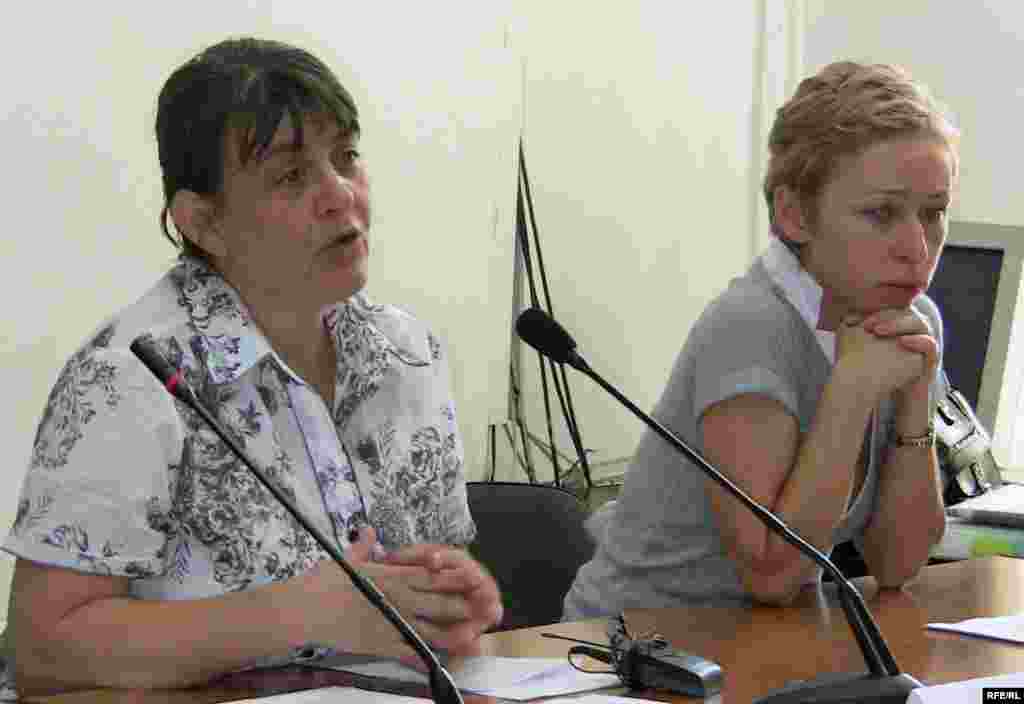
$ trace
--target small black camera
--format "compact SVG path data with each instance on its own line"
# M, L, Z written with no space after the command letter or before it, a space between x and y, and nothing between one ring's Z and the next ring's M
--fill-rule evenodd
M616 669L624 683L632 689L659 689L690 696L706 698L720 692L722 684L722 670L718 664L695 655L673 649L663 640L655 638L648 640L628 640L616 663Z

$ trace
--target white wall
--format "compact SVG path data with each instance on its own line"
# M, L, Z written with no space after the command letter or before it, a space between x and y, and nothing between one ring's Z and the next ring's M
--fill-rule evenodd
M437 327L452 352L453 380L471 477L482 476L487 425L504 417L512 308L511 218L515 181L513 147L523 119L556 311L576 335L592 362L645 406L652 405L692 320L706 300L747 264L754 250L756 131L761 62L759 37L764 0L724 0L693 14L688 3L625 3L443 0L430 5L392 0L337 7L321 2L179 0L176 4L106 3L103 13L81 6L24 5L0 52L6 87L0 123L5 224L0 291L8 302L0 344L1 380L9 398L0 420L7 456L0 477L0 535L11 523L38 416L62 363L103 316L136 299L171 262L175 252L159 235L160 185L152 127L156 94L169 73L197 50L230 34L260 34L302 44L328 60L361 106L375 205L370 293L407 306ZM603 460L631 455L639 430L637 424L576 378L573 386L583 436ZM0 558L0 621L4 613L11 560ZM530 425L539 432L543 419L532 407ZM499 475L523 478L507 465Z
M936 97L948 106L962 132L960 184L952 215L956 220L1024 227L1024 200L1021 196L1021 127L1024 123L1024 84L1017 77L1017 68L1024 53L1024 5L1016 0L974 0L970 2L936 2L932 0L862 0L858 2L837 2L826 0L806 0L804 58L808 75L831 61L845 58L901 64L929 86ZM997 460L1016 469L1024 480L1024 359L1024 335L1020 311L1024 311L1024 299L1017 304L1018 312L994 425L993 447Z
M807 0L804 59L808 75L833 60L844 58L901 64L930 87L937 98L949 107L962 131L960 191L953 216L960 219L1008 225L1024 224L1024 200L1020 196L1020 134L1024 119L1024 83L1015 78L1024 47L1024 4L1013 0L973 0L969 2L936 2L932 0L862 0L858 2L836 2L828 0Z
M513 21L512 44L524 57L524 138L538 224L555 315L574 336L590 365L644 409L653 407L690 326L709 299L748 264L753 251L751 231L757 196L751 185L756 162L753 139L757 118L755 100L759 87L761 4L738 0L701 5L698 22L691 3L623 3L529 2ZM593 451L591 463L610 463L593 474L621 473L640 436L642 425L590 380L572 371L569 380L584 445ZM536 354L529 350L521 356L527 421L532 432L547 441ZM552 390L558 431L556 443L565 455L576 459ZM551 466L544 460L539 476L551 479Z

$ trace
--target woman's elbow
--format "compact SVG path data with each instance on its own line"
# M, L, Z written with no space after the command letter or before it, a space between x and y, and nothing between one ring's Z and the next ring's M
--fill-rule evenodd
M207 675L177 671L171 673L161 672L161 668L149 668L139 661L113 668L105 667L103 654L95 653L90 656L71 652L62 645L65 641L56 637L46 638L38 636L31 639L13 639L10 663L16 688L20 697L40 697L100 688L121 689L181 689L208 683L212 678Z
M746 565L741 570L743 583L747 592L755 602L762 605L779 606L788 606L795 600L800 593L806 580L805 570L799 569L789 569L773 570L755 565Z
M84 687L75 687L61 681L53 676L53 672L59 672L56 662L43 656L38 655L27 647L22 646L12 650L14 655L9 662L19 697L36 697L49 696L73 691Z
M883 574L875 577L879 589L894 590L902 588L903 585L915 578L920 570L916 570L912 572L903 574Z
M55 677L53 673L61 671L59 667L45 661L15 657L12 669L16 688L20 697L42 697L101 688L150 690L155 689L181 689L206 684L211 680L207 677L191 677L157 678L145 671L127 671L104 677Z
M944 522L930 532L925 543L911 553L889 550L867 550L863 552L869 575L874 577L880 589L897 589L916 578L927 564L933 549L942 539L945 528Z
M933 524L930 534L929 551L941 542L945 535L947 526L945 513L943 511Z
M880 589L899 589L905 584L916 578L925 563L914 565L893 567L887 570L880 570L873 575L877 584Z
M760 605L784 607L790 605L794 601L801 591L801 585L797 583L788 585L760 585L748 588L748 592L756 603Z

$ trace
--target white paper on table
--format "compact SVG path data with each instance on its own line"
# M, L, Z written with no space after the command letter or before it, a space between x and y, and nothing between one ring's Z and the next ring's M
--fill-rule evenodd
M982 688L987 687L1024 687L1024 673L1014 674L974 679L944 684L923 687L912 691L906 704L960 704L982 702Z
M952 624L944 623L929 623L927 627L934 630L941 630L979 636L1016 643L1024 644L1024 614L1010 616L969 619Z
M547 658L477 656L462 658L447 669L459 688L472 691L517 684L527 679L562 667L568 664L565 660ZM429 681L425 673L403 664L399 661L386 659L369 659L364 656L351 656L338 654L313 665L328 665L332 668L362 675L398 681L428 685Z
M501 688L517 685L535 678L556 675L565 668L573 669L566 659L552 658L520 657L476 656L463 658L451 671L455 683L461 689L481 693L492 691Z
M324 659L310 662L308 666L326 668L395 681L428 685L429 679L425 673L403 664L397 660L385 659L375 659L364 656L355 656L344 654L339 654Z
M492 685L484 689L466 689L476 693L502 699L524 701L533 699L623 686L620 677L615 674L597 674L581 672L564 660L559 665L517 683L496 687Z
M460 659L449 671L457 687L463 690L505 699L522 700L576 693L622 685L620 678L614 674L590 674L581 672L572 667L566 659L554 658L475 656ZM355 662L346 662L342 656L321 664L330 664L332 668L363 675L400 681L427 684L428 680L423 673L393 660L381 660L369 662L356 656Z
M564 699L551 699L547 700L542 704L663 704L655 700L651 700L640 698L622 696L595 694L594 694Z
M433 703L430 699L398 695L373 691L363 690L351 687L330 686L321 688L292 692L253 699L236 700L225 704L416 704Z

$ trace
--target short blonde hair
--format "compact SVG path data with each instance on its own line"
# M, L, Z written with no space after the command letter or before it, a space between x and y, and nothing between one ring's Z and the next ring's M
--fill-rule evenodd
M802 81L793 97L778 110L768 140L769 157L763 188L774 230L774 192L778 186L790 186L803 203L812 203L831 178L838 159L842 156L857 153L880 141L903 136L932 135L946 143L953 156L954 176L957 168L957 148L959 132L925 87L900 67L882 64L867 65L849 61L831 63L817 74Z

